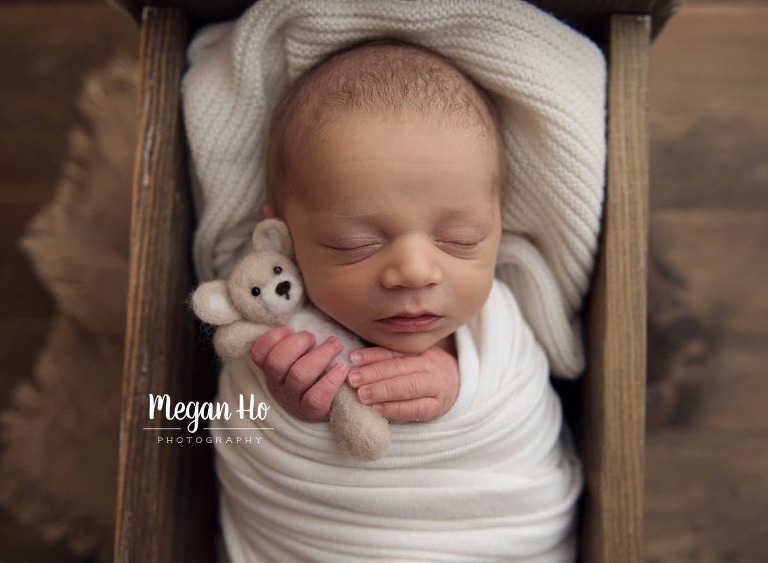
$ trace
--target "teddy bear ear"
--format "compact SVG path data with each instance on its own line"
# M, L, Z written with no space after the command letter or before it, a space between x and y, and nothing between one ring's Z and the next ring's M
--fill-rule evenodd
M242 317L235 308L230 299L226 282L221 280L202 283L193 293L191 297L191 305L196 315L203 321L207 323L219 326L229 324L242 319Z
M274 218L271 218L260 221L255 227L252 239L255 251L273 251L291 257L293 256L293 248L291 236L287 226L285 222L279 219Z

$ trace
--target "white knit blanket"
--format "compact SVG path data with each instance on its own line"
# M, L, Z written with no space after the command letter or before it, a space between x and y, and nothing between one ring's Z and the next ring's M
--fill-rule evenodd
M561 407L550 382L546 358L523 319L513 296L504 283L496 281L481 314L457 332L457 344L463 384L456 412L430 423L392 425L393 442L386 456L374 462L356 462L337 450L327 424L305 424L282 411L269 397L262 373L248 360L228 364L222 373L217 400L237 405L241 394L272 404L267 419L252 424L274 430L241 430L249 425L236 417L224 423L235 429L214 431L223 441L217 445L217 470L221 484L221 520L227 550L233 563L273 562L452 561L509 561L564 562L574 560L573 530L576 500L582 483L579 463L561 436Z
M184 114L191 155L199 224L194 240L194 256L200 281L225 277L248 246L253 227L259 219L266 193L264 188L266 135L271 111L289 83L322 57L350 43L372 37L395 37L422 45L447 56L493 95L501 112L509 175L503 215L504 233L497 275L513 288L525 316L548 355L554 373L571 378L583 371L584 363L578 315L593 265L602 205L605 158L605 62L599 49L589 40L547 14L521 0L259 0L235 23L220 24L201 30L188 50L190 67L183 80Z

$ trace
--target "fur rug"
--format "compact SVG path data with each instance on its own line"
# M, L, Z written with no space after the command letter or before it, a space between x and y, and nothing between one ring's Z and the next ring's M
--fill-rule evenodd
M135 61L120 56L86 79L78 104L81 118L69 137L69 155L52 201L31 220L20 243L32 262L37 273L56 301L57 310L46 342L38 357L31 380L17 387L10 407L0 415L3 444L0 462L0 504L20 521L37 529L49 541L64 542L75 554L95 554L99 560L110 561L112 556L126 297L127 293L131 179L135 149L136 125L137 68Z

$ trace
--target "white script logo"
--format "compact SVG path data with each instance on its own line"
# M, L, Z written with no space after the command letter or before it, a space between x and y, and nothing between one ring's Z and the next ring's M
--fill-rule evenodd
M199 420L216 421L231 419L232 413L228 403L219 401L211 402L173 402L168 394L159 395L149 394L149 419L154 421L156 413L162 413L166 421L179 420L188 420L187 430L191 433L195 433L199 426ZM257 404L253 395L248 395L249 400L246 406L246 398L240 393L239 400L239 407L235 412L241 420L262 421L266 419L270 406L262 401Z

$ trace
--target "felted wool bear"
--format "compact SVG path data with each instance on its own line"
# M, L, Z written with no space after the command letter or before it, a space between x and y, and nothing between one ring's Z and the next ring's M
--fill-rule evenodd
M214 348L221 359L233 359L247 357L253 344L262 334L277 326L288 326L297 331L308 331L314 334L318 344L334 334L342 340L344 348L329 367L339 362L349 363L350 352L364 345L361 340L328 317L307 301L300 272L293 259L293 247L287 225L279 219L266 219L256 225L252 238L253 250L238 263L227 280L219 280L203 283L192 293L191 302L195 314L204 322L218 326L214 336ZM335 397L330 414L330 429L339 447L354 459L368 461L380 458L392 440L388 421L368 406L360 403L354 390L344 383Z

